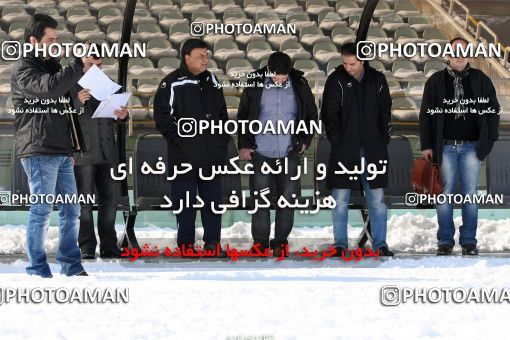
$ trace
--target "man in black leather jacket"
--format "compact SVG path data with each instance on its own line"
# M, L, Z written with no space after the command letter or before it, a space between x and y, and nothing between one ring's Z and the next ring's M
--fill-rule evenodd
M73 152L85 150L76 113L72 109L68 92L91 66L90 59L76 59L70 66L62 68L57 59L32 53L21 58L14 64L11 76L11 84L13 104L16 111L15 120L15 139L16 153L20 160L27 176L31 194L35 194L40 197L36 203L31 205L27 225L27 250L29 261L28 274L48 277L52 276L46 257L44 246L45 237L53 207L49 197L77 196L76 184L73 169ZM63 203L59 205L59 222L60 240L55 259L62 264L61 273L68 276L86 274L82 265L77 240L80 206L75 199L75 203ZM57 22L46 14L36 14L29 21L25 30L25 42L35 45L56 43L57 35Z

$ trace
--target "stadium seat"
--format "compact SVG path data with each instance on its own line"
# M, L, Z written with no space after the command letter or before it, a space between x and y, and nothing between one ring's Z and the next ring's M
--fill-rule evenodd
M128 64L128 74L134 77L139 76L148 76L159 75L162 73L158 69L154 68L153 63L150 59L138 57L139 58L130 58Z
M424 81L409 81L407 88L407 95L412 96L421 96L423 95L424 85Z
M225 96L226 105L227 105L228 118L231 119L237 119L237 113L239 105L240 99L238 96Z
M409 43L418 43L423 42L423 39L419 38L416 32L416 31L409 27L401 27L395 30L394 39L396 43L402 43L400 44Z
M428 43L433 43L446 44L448 41L442 31L436 28L432 27L427 27L423 32L423 39Z
M415 102L411 98L405 97L396 97L398 98L393 98L392 103L392 118L401 121L418 121L418 108Z
M510 202L510 176L507 175L510 173L510 154L508 151L510 148L510 140L506 139L500 139L494 143L493 147L487 158L486 174L487 188L487 194L493 195L498 194L503 194L503 202L508 205Z
M110 57L112 58L108 57L107 58L103 58L103 70L110 78L114 78L117 76L118 72L118 61L116 58Z
M176 58L168 57L162 57L158 62L158 68L162 73L166 75L170 73L176 69L180 67L180 60Z
M82 0L57 0L57 7L61 12L65 12L70 8L75 7L73 8L82 7L86 9L90 9L89 5L86 1Z
M330 42L330 38L324 35L320 29L317 26L313 25L315 26L311 26L303 27L301 30L299 34L300 41L304 46L309 48L313 48L314 45L320 42Z
M173 49L170 43L167 39L161 38L153 39L147 42L147 48L147 54L146 52L147 57L154 59L159 59L163 57L177 57L178 55L177 50Z
M228 40L220 40L214 44L213 52L213 56L216 61L225 62L230 59L235 58L245 58L245 52L239 49L235 42Z
M341 46L347 43L356 41L355 40L355 34L353 29L349 27L341 26L336 26L332 31L331 36L332 42L337 45Z
M346 22L342 20L342 19L338 13L334 12L323 12L319 14L318 23L319 21L319 28L329 33L326 34L328 34L332 31L334 27L339 26L347 26Z
M384 30L378 27L371 26L368 30L367 35L367 40L377 43L391 42L393 39L389 37L388 36Z
M329 6L326 0L307 0L306 3L305 7L307 12L312 15L316 17L318 17L319 14L323 12L333 11L333 8L329 7Z
M395 10L398 15L402 17L405 17L416 16L420 14L420 12L416 6L406 0L397 0L395 4Z
M118 22L119 23L114 23L109 25L107 29L107 32L106 37L109 42L119 42L120 40L122 29L122 23Z
M89 0L90 8L95 10L99 10L107 8L118 8L118 4L115 3L110 0Z
M387 170L388 178L388 184L384 191L386 205L393 205L400 204L405 208L405 197L408 192L413 192L411 184L411 170L413 166L414 158L411 144L408 138L403 136L391 136L388 148L388 166Z
M326 70L327 75L331 74L334 70L336 68L340 65L342 65L342 61L343 59L341 55L338 55L340 56L329 61L327 65Z
M159 25L165 29L168 30L172 24L177 23L184 23L188 24L188 19L184 18L180 10L178 9L166 9L161 12L160 12L158 17L159 19Z
M172 10L177 10L178 8L173 2L172 0L149 0L148 5L148 10L152 12L156 14L156 13L160 13L161 11Z
M224 75L223 69L219 68L218 67L216 61L212 59L209 59L208 62L208 69L209 71L217 76Z
M238 45L244 49L245 47L246 49L247 44L252 41L266 41L266 39L265 35L257 34L238 34L240 35L236 35L235 40Z
M1 13L0 23L7 26L12 23L16 21L21 21L26 20L29 18L29 14L27 12L23 7L17 6L12 6L7 7L4 7Z
M223 16L223 23L226 24L252 24L253 20L248 18L244 12L241 10L234 9L230 10L224 11Z
M385 1L379 1L374 11L373 15L375 18L390 14L395 13L390 7L388 3Z
M148 109L142 105L141 99L136 96L131 96L129 100L128 105L130 116L130 118L134 120L135 121L142 120L146 120L148 117Z
M270 9L265 0L244 0L243 8L247 15L252 18L255 18L256 14L262 11L266 11Z
M346 18L351 16L352 15L361 15L362 11L362 8L359 8L358 4L355 1L351 0L338 0L336 3L336 11L342 18Z
M257 12L255 16L255 22L258 24L276 25L283 24L283 21L275 11L271 9L271 10Z
M230 78L235 78L235 74L236 75L243 72L246 74L253 72L254 70L250 62L245 59L235 58L227 61L226 66L226 75Z
M66 21L70 24L74 26L78 25L80 23L91 23L95 24L97 20L91 13L90 10L84 7L71 7L67 9L66 14Z
M156 24L157 22L156 18L153 17L149 11L144 8L143 9L139 9L137 8L134 15L133 20L133 27L136 27L135 28L140 24Z
M400 78L410 78L422 76L423 74L422 72L418 71L416 66L412 61L403 59L401 60L397 60L393 63L392 68L392 72L395 77Z
M146 97L154 95L158 88L160 83L160 79L156 79L153 78L149 79L138 79L136 87L136 95Z
M428 27L432 27L432 24L423 16L412 16L414 17L409 17L408 22L409 26L417 32L422 32Z
M234 0L212 0L212 5L211 7L213 12L217 14L222 14L226 11L238 9L240 9L240 7L236 4Z
M179 45L184 41L191 37L190 30L190 26L188 23L184 22L178 22L171 24L169 30L169 39L174 45Z
M184 14L190 14L196 11L203 10L209 10L209 5L205 4L202 0L181 0L181 12Z
M294 63L294 68L303 72L304 72L304 76L305 78L314 80L317 79L321 79L325 77L325 76L324 72L320 70L319 66L317 64L314 60L310 60L302 59L300 60L296 60Z
M424 66L424 73L426 77L430 77L432 74L445 68L446 68L446 64L444 62L437 60L433 60L426 62Z
M400 16L396 15L387 15L389 16L384 16L380 18L380 27L388 33L393 33L397 29L401 27L408 27L408 24L404 22L402 18Z
M370 60L369 63L370 66L376 70L384 73L386 70L384 64L379 60Z
M326 65L331 59L339 58L340 54L337 49L337 48L333 43L329 42L320 42L313 46L313 59L318 63L322 65Z
M302 12L303 8L297 4L298 3L294 0L275 0L274 6L274 10L281 18L285 18L288 12Z
M191 21L194 22L200 22L206 24L212 24L221 23L221 20L218 19L213 11L209 10L197 10L192 13L191 17Z
M271 47L267 42L261 41L253 41L248 44L246 51L246 55L249 60L256 63L260 62L261 59L267 58L271 55L273 51Z
M304 12L288 12L286 16L286 23L289 24L293 24L296 28L296 30L300 30L304 27L312 25L315 25L315 22L311 21L309 16L308 13Z
M104 40L106 37L104 33L102 32L97 24L93 22L81 22L76 25L75 32L76 39L82 42L90 40Z
M311 53L305 50L303 46L299 43L294 41L285 41L280 47L280 51L281 51L289 55L292 61L294 61L298 59L310 59L311 57Z
M22 21L18 21L14 22L9 25L9 31L8 33L10 37L14 40L19 40L17 41L23 40L25 31L26 21L24 20Z
M166 35L162 32L160 27L157 24L153 23L140 23L137 27L136 32L137 33L132 35L143 42L146 42L155 39L166 39Z
M111 7L107 7L99 10L98 15L98 23L102 25L107 26L114 23L121 23L123 20L123 15L119 8Z

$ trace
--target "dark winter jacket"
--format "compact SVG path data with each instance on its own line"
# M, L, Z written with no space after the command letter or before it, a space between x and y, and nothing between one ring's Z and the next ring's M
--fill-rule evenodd
M360 176L354 176L347 174L335 174L334 170L341 170L337 162L341 162L347 169L352 170L356 166L361 167L361 161L360 148L364 149L365 164L374 163L382 170L382 165L379 161L388 161L387 145L390 139L391 123L391 99L387 82L385 76L366 64L361 84L354 78L340 64L328 78L325 85L322 102L321 115L328 140L332 143L328 169L327 182L327 188L343 188L360 189ZM370 189L387 187L388 175L385 173L377 175L374 179L369 181ZM356 87L361 86L360 93ZM348 177L358 177L353 180Z
M11 86L13 105L16 111L15 118L15 142L18 157L25 157L35 155L72 155L73 152L82 151L86 149L81 133L77 112L65 113L64 110L74 110L72 100L69 94L71 89L83 75L83 65L79 57L69 66L62 68L58 60L53 58L45 60L32 54L20 59L14 64L11 75Z
M420 132L421 150L432 149L434 161L440 164L442 163L442 157L444 141L444 113L440 112L445 106L444 102L445 94L445 85L447 70L445 69L437 72L430 76L425 85L419 120L420 120ZM478 113L491 107L494 113L479 114L477 118L479 134L479 138L476 150L478 159L482 161L491 152L494 142L498 139L499 135L498 131L500 106L498 102L495 89L489 77L479 70L471 68L469 71L469 75L473 97L476 100L475 107ZM489 99L488 103L482 103L478 102L478 98ZM427 113L428 109L438 111L433 114Z
M208 129L201 134L197 134L190 138L192 131L187 129L192 125L198 126L200 120L221 121L226 121L228 116L222 88L218 84L217 78L207 70L198 75L194 75L183 64L181 67L167 75L161 82L154 99L154 118L157 128L167 141L168 153L168 164L171 169L183 163L190 163L195 171L201 168L206 169L213 165L226 164L227 144L230 139L229 135ZM186 136L179 136L178 125L183 123L187 125L181 125L181 135L186 134ZM188 124L189 120L193 121Z
M71 93L78 115L84 141L87 146L87 151L79 154L75 156L75 165L84 165L105 163L114 164L118 163L118 156L114 129L117 124L122 124L130 120L128 115L124 120L107 118L91 118L101 102L92 97L83 104L80 101L77 93L83 89L80 85L76 85L71 91Z
M246 87L243 91L238 110L237 119L251 121L258 120L260 115L261 101L264 85L265 74L268 72L267 66L252 73L249 78L248 84L256 84L252 87ZM292 68L289 73L296 99L298 111L296 117L297 121L305 121L307 127L310 121L317 121L317 109L313 95L309 86L301 71ZM300 150L303 144L309 147L313 138L313 133L307 133L308 131L300 131L299 133L292 136L292 147L296 150ZM238 138L239 138L238 147L240 149L246 148L257 149L255 136L246 129L245 133L239 133Z

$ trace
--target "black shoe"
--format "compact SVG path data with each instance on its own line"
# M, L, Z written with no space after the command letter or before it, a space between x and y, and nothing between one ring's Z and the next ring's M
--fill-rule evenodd
M379 253L379 256L385 256L390 257L394 256L394 252L390 251L388 247L386 246L384 246L378 249Z
M347 252L347 249L339 246L340 247L334 247L336 251L336 253L332 256L335 257L342 257L342 254L344 254L344 257Z
M122 251L116 247L108 249L100 250L100 258L104 259L111 258L122 258L121 253L122 255Z
M262 257L264 256L259 254L265 254L266 252L266 250L270 249L269 243L263 242L265 243L259 242L255 242L253 246L250 249L250 253L253 254L254 257Z
M282 241L280 242L276 240L270 240L270 248L271 248L273 252L273 256L281 258L283 255L283 257L287 257L289 256L288 251L288 242L286 241Z
M467 244L462 245L462 255L475 256L479 255L478 254L478 251L476 245L476 244L467 243Z
M437 249L436 255L440 256L444 256L451 255L453 247L447 244L440 244Z
M204 252L214 252L214 256L204 256L207 257L212 257L223 258L227 257L227 253L224 251L223 251L219 242L212 242L210 243L205 243L203 249Z
M181 257L186 258L198 258L199 256L197 249L196 250L194 244L182 244L178 246L181 252Z
M78 276L89 276L87 272L85 271L83 271L77 274L75 275Z
M96 259L95 258L95 252L91 251L83 250L81 250L81 259L88 260Z

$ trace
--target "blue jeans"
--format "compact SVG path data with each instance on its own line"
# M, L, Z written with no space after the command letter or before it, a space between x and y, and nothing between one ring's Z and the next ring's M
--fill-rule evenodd
M55 195L70 196L77 195L77 188L73 168L72 158L68 156L33 156L20 159L27 177L31 194ZM27 252L29 260L29 265L26 269L28 274L49 277L51 273L47 260L44 246L51 213L54 205L40 201L30 206L27 225ZM84 270L81 263L80 250L77 242L79 227L80 205L76 204L59 204L59 244L55 259L62 265L61 273L68 276L76 275Z
M455 194L457 178L460 178L460 190L462 195L473 195L477 193L477 188L481 162L477 157L475 148L478 142L466 142L461 145L444 145L441 168L441 179L444 189L444 194ZM454 240L455 228L453 220L453 204L436 204L437 217L439 226L437 234L438 244L447 244L451 246L455 244ZM463 245L468 243L477 244L476 235L478 216L478 204L462 204L462 225L459 229L460 235L459 243Z
M386 246L387 216L387 207L384 201L384 192L383 188L371 189L370 190L366 171L361 177L362 182L368 207L371 229L371 236L373 241L372 248L377 249ZM333 210L333 220L334 246L339 247L348 248L348 235L347 231L348 213L348 207L350 199L350 189L332 189L332 195L336 202L336 206Z

